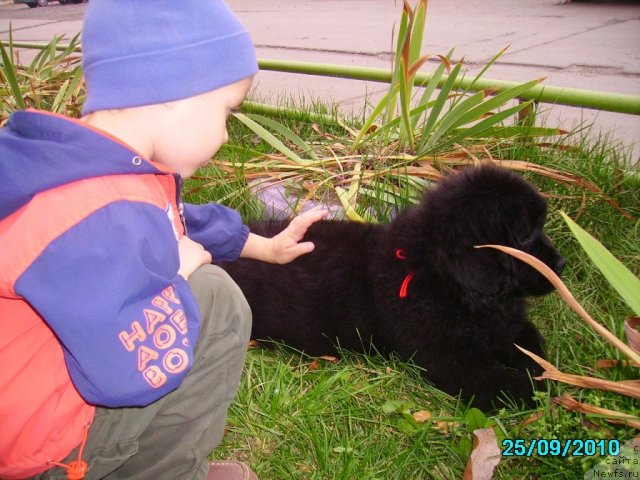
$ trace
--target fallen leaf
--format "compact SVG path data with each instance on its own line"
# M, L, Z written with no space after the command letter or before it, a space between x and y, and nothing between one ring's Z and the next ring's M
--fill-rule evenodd
M524 427L539 420L540 418L544 417L545 412L543 411L539 411L526 418L522 423L522 427Z
M413 419L417 422L419 423L423 423L430 419L432 415L431 414L431 413L427 411L421 410L422 411L417 411L412 414Z
M451 428L456 427L460 427L460 422L439 421L435 421L434 424L435 428L440 432L445 435L449 435L450 433Z
M338 358L333 356L324 355L318 358L332 363L336 363L340 360Z
M495 468L499 463L501 459L501 452L495 432L492 428L474 429L473 450L467 462L463 477L463 480L491 480L493 476L493 472Z

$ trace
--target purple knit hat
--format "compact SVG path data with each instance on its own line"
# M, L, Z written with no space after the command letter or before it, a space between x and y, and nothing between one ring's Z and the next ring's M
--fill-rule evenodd
M87 97L83 109L83 115L97 110L116 109L162 103L194 96L235 82L255 74L258 69L254 48L250 36L227 5L222 0L90 0L85 17L82 38L84 72L87 86Z

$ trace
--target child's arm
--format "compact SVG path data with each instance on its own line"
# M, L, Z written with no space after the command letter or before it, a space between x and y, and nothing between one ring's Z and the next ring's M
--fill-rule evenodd
M212 202L205 204L197 205L184 203L184 217L187 229L187 235L190 239L204 247L211 255L214 261L233 261L238 258L249 234L249 229L243 222L238 211Z
M277 235L271 238L267 238L251 233L249 235L240 256L246 258L250 258L271 263L284 264L292 261L299 256L313 251L315 245L311 242L304 242L300 243L308 229L312 224L323 219L327 216L328 212L321 207L316 207L294 218L286 229Z

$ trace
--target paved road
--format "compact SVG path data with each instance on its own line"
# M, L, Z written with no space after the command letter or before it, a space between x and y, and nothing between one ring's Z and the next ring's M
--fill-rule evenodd
M477 71L498 51L508 45L507 53L487 72L486 77L518 81L546 77L545 84L640 95L640 3L586 2L565 4L558 0L430 0L423 52L445 53L452 47L456 47L456 57L464 57L470 75ZM396 0L227 0L250 31L256 43L259 57L387 68L390 64L394 23L398 20L402 2ZM291 96L298 101L316 99L337 103L343 110L360 111L366 100L375 101L386 88L381 84L268 72L262 72L257 76L255 93L260 99L275 101ZM72 34L79 31L86 4L63 6L52 2L48 7L31 9L0 0L0 39L5 38L11 21L16 40L47 41L55 34ZM640 142L640 117L555 106L548 110L548 123L568 128L582 122L595 124L596 131L601 130L629 145ZM428 62L422 70L433 71L434 64ZM640 148L636 148L632 158L638 159Z
M70 5L62 5L57 2L51 2L47 7L41 8L30 8L23 4L13 4L0 1L0 8L2 8L0 15L1 19L18 19L37 20L60 21L77 20L82 18L86 9L87 4Z

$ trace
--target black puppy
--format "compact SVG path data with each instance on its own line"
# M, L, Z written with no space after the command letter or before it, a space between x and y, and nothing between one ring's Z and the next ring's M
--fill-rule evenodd
M498 244L517 248L535 256L559 274L565 262L543 231L546 215L546 202L532 185L516 174L494 166L483 166L447 176L435 187L426 191L420 204L404 211L388 225L378 225L341 221L324 221L312 226L304 239L315 242L316 250L285 266L245 260L222 265L242 288L253 311L253 338L280 340L311 355L334 353L336 343L345 349L367 352L372 344L381 352L396 352L403 360L411 359L424 370L424 376L437 387L453 395L461 393L464 399L481 408L492 408L503 391L530 404L533 391L530 376L540 375L540 368L514 347L515 343L543 357L543 339L526 315L526 297L546 294L552 290L550 283L529 266L506 254L492 249L475 249L475 245ZM251 224L252 231L268 237L278 233L286 226L286 221Z

